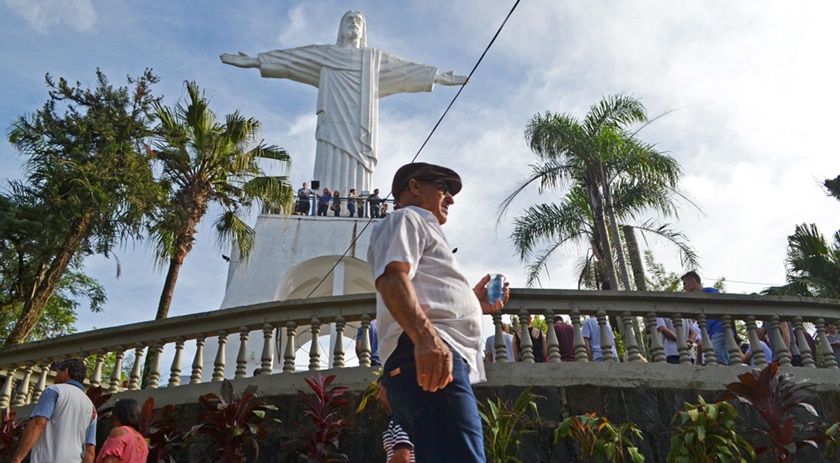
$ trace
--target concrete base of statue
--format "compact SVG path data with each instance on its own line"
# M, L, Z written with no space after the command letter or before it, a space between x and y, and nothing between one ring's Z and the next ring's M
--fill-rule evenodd
M273 301L345 295L376 292L366 258L372 224L365 218L271 215L260 215L255 226L255 242L248 260L240 260L237 255L231 254L225 295L220 309L224 309ZM253 331L248 338L248 374L259 367L263 344L262 331ZM227 339L225 354L227 368L235 368L240 343L238 333L231 333ZM208 332L204 357L204 372L211 372L218 347L218 339ZM283 363L281 344L286 342L285 328L279 327L275 334L273 371L281 371ZM323 345L325 368L332 366L332 355L335 339L333 325L323 325L321 332L322 337L329 335L329 346ZM348 364L353 364L355 327L348 324L343 340ZM309 330L299 329L296 345L308 347L312 337ZM300 362L308 362L308 355L299 355ZM347 254L337 266L336 263L349 247ZM211 375L205 374L204 381L208 381ZM326 276L335 264L335 269Z

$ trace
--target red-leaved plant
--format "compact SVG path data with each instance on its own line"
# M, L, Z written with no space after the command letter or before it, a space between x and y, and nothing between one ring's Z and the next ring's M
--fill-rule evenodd
M11 409L5 409L0 416L0 461L10 461L14 453L23 434L24 426L23 422L17 422L15 419L15 411Z
M814 407L804 401L813 396L814 384L806 384L805 381L795 382L791 373L778 373L778 364L774 361L762 370L754 369L738 376L739 381L728 384L726 388L732 392L723 394L724 400L736 399L752 407L766 423L768 429L758 429L769 441L769 445L756 447L756 453L760 455L769 451L777 463L791 463L795 461L796 452L801 448L807 446L817 447L818 437L795 440L796 431L801 431L817 426L813 421L796 427L795 418L790 411L796 407L802 407L814 416L818 416Z
M305 408L303 412L304 424L295 423L304 437L290 442L289 445L296 445L302 448L301 459L309 463L345 463L349 461L347 456L338 452L339 442L342 429L351 427L341 419L341 408L348 404L348 400L342 397L350 389L345 386L330 386L337 375L330 375L325 378L320 373L317 379L313 377L304 379L315 394L310 395L300 389L298 399L300 404Z
M93 404L94 408L97 412L97 416L100 418L107 415L112 411L113 407L103 407L108 402L112 395L113 394L108 393L100 386L95 387L91 387L87 389L86 394Z
M200 396L199 403L208 411L198 417L199 423L186 433L187 443L195 436L207 436L209 444L206 456L214 463L241 463L245 461L246 447L253 449L253 462L259 459L259 442L267 437L264 425L267 410L277 410L277 407L268 404L263 400L256 400L256 385L249 385L241 395L236 394L230 381L224 379L220 394L211 393Z
M147 463L175 463L174 459L170 454L181 445L183 435L177 431L177 422L174 417L175 406L167 405L157 409L154 408L154 397L149 397L144 403L140 413L139 432L146 438L149 448Z

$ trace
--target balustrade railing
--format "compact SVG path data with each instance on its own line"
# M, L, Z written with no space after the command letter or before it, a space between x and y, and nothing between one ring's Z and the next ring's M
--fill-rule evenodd
M358 326L362 333L358 358L360 368L371 368L370 322L375 316L375 295L368 294L304 300L274 302L189 315L75 334L56 339L13 346L0 351L0 376L6 374L0 393L0 408L31 403L37 400L49 381L49 365L54 361L74 357L89 358L93 366L89 381L92 386L103 386L113 393L141 388L145 355L152 355L152 360L146 388L152 389L160 387L163 351L168 345L172 355L167 387L180 387L185 346L195 345L188 384L202 383L208 375L203 371L205 343L209 336L218 339L210 381L248 377L248 344L260 341L251 337L252 332L262 333L262 349L255 375L272 374L276 355L282 354L281 375L307 369L298 363L298 337L309 334L308 371L320 370L322 363L319 336L331 325L340 339L348 328ZM588 362L582 328L585 315L596 317L605 360L612 360L612 343L606 322L611 318L620 324L615 329L622 334L625 356L619 361L663 363L665 358L656 326L656 317L671 318L676 329L676 343L680 364L691 365L690 346L680 326L695 319L707 365L717 365L707 323L710 319L719 319L725 328L727 349L735 365L741 354L732 329L737 326L752 349L755 366L767 364L759 338L757 321L762 321L776 348L775 357L781 366L791 366L791 356L786 343L786 322L794 327L795 337L789 340L799 349L803 368L823 368L839 370L832 347L826 335L826 324L840 325L840 301L748 295L514 289L505 310L491 315L495 331L495 357L497 362L508 361L502 331L503 314L518 319L522 331L520 361L534 364L534 350L526 327L529 315L543 315L550 326L560 317L568 318L573 328L575 362ZM547 338L549 363L561 362L560 345L553 329L548 329ZM239 342L235 365L226 365L225 350L229 336L238 336ZM344 343L336 342L331 354L333 368L345 368L346 355ZM126 384L122 380L121 366L126 353L133 350L133 364ZM817 350L812 351L806 338L806 323L815 332ZM101 378L107 366L112 372L109 378ZM285 340L275 340L285 329ZM637 339L646 339L641 346ZM283 345L281 352L274 347Z

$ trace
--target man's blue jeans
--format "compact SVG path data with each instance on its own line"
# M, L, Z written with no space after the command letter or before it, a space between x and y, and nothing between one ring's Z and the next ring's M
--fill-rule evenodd
M382 377L382 383L386 389L395 420L409 436L415 448L416 463L443 463L447 462L470 463L485 463L481 420L468 375L469 368L461 356L453 350L453 381L443 389L433 393L424 391L418 385L415 366L414 345L404 333L399 340L398 346L386 361Z
M729 354L727 349L726 338L725 333L717 333L711 337L715 357L718 363L725 365L730 365L730 361Z

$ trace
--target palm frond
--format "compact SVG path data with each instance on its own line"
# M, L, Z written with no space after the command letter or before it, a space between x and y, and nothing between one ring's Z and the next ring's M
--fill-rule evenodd
M228 210L221 214L214 223L214 225L218 233L217 246L219 250L226 251L227 246L232 243L237 249L241 258L246 260L249 255L254 243L254 230L243 221L236 211Z

